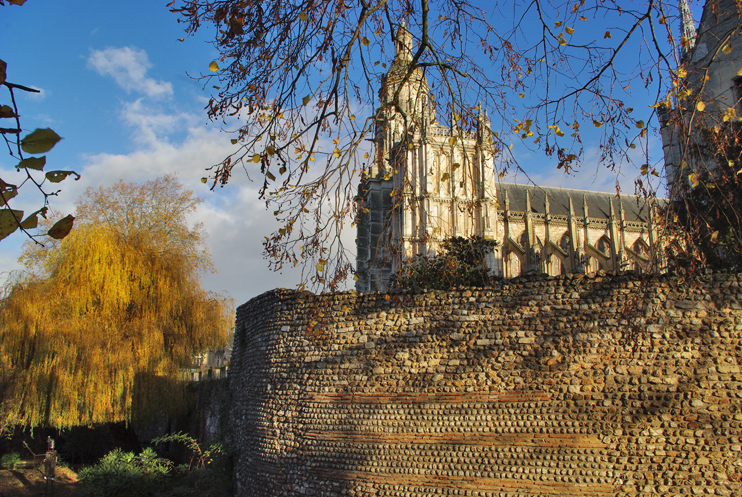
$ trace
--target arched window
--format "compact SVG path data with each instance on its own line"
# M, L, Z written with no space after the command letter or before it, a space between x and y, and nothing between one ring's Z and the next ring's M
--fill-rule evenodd
M589 256L588 261L588 272L593 273L594 273L602 269L601 265L599 261L596 257L592 256Z
M649 248L642 238L637 239L632 248L638 254L645 258L649 258Z
M611 244L609 239L605 236L604 236L599 239L597 246L598 250L610 258L611 256Z
M557 276L566 274L566 270L562 260L558 255L551 253L547 261L547 273L551 276Z
M519 256L513 252L509 252L506 259L507 277L511 278L519 276L521 273L521 262Z

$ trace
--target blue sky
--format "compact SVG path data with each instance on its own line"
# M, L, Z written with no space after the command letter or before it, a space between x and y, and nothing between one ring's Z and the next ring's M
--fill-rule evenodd
M0 58L7 63L8 81L41 89L40 95L21 95L18 102L22 115L22 125L28 131L49 126L64 138L48 155L47 169L72 169L83 175L78 182L69 179L60 184L63 193L52 200L52 207L64 213L73 212L73 202L88 186L111 185L117 180L144 181L168 173L177 173L180 181L206 200L194 221L203 222L210 235L207 241L219 273L204 277L205 288L231 294L239 304L274 287L295 287L299 273L276 274L269 271L263 258L261 240L273 230L272 218L257 197L257 187L238 172L228 187L211 193L200 181L204 168L221 160L231 149L230 136L219 131L219 126L208 123L204 109L208 96L201 84L188 76L208 71L208 65L218 53L207 41L211 32L207 26L197 37L185 37L176 15L168 12L166 0L128 0L124 2L67 0L28 0L24 6L0 6ZM521 156L537 184L615 192L615 175L585 167L578 177L566 177L555 169L555 161L521 151ZM25 237L17 232L0 243L0 273L14 270ZM633 177L620 178L628 193ZM2 160L3 174L11 167L6 155ZM24 207L30 211L37 205L30 198ZM354 233L348 233L346 245L353 246ZM696 19L700 18L700 8L695 8ZM589 157L591 143L585 144Z

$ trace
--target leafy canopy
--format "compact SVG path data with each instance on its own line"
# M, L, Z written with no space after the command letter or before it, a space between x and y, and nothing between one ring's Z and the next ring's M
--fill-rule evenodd
M189 364L196 352L225 345L231 324L231 302L200 287L200 275L212 266L203 244L204 235L200 225L192 226L187 221L200 202L191 191L184 190L174 177L168 176L140 184L118 183L110 188L88 189L77 203L78 225L65 240L51 240L43 246L28 241L21 259L29 271L10 284L0 305L0 366L2 370L0 421L4 429L13 425L62 427L129 420L180 405L184 395L178 371Z

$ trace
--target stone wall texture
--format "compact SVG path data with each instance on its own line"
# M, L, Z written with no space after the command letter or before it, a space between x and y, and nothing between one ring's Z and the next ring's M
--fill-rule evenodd
M231 417L236 454L235 467L236 495L273 497L294 495L407 496L452 495L485 496L742 495L742 349L742 274L716 273L698 277L615 275L518 278L494 288L421 293L316 295L277 289L238 307L230 381Z

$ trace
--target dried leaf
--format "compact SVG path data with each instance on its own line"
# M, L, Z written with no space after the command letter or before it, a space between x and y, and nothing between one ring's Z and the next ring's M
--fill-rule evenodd
M0 212L0 240L4 239L16 230L23 216L23 211L3 209Z
M72 228L74 223L75 217L71 215L67 215L67 216L60 220L56 222L48 232L47 234L51 237L55 239L62 239L68 235Z

